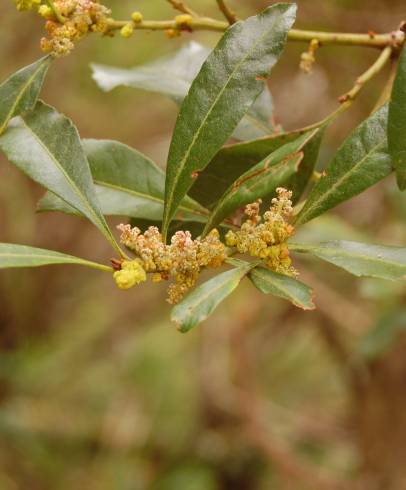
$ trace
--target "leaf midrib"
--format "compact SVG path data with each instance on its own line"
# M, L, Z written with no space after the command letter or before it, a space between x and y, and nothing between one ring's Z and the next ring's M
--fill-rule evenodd
M385 139L375 146L358 162L346 173L341 176L330 188L329 190L321 195L318 200L313 201L312 205L307 208L306 212L301 215L298 221L301 223L303 222L303 218L307 216L311 210L320 208L320 203L326 200L337 188L337 187L341 186L343 182L351 176L373 153L377 152L379 148L385 145Z
M374 262L374 263L378 262L382 265L392 265L396 267L406 267L406 263L394 262L390 260L384 259L377 257L376 258L357 252L352 252L346 249L342 248L329 248L320 246L316 247L310 245L292 244L294 243L289 244L290 250L299 252L302 250L306 252L314 253L314 255L320 254L326 256L337 254L354 259L360 259L365 261Z
M175 177L167 200L168 206L168 214L171 210L174 192L178 181L185 167L185 163L189 157L193 147L198 139L203 128L217 103L222 97L225 91L236 73L245 62L260 43L268 34L271 29L270 27L263 35L259 37L252 47L235 67L232 71L227 79L227 81L222 88L207 112L193 138L175 174ZM272 29L275 23L276 22L272 22Z
M164 198L161 199L155 196L150 195L139 191L136 191L127 187L122 187L118 185L107 182L100 180L95 180L94 183L101 186L126 193L146 200L153 201L162 205L164 204ZM208 214L203 213L203 211L200 211L193 208L189 208L185 205L181 205L178 209L187 212L201 216L206 217Z
M80 200L88 210L98 224L100 225L106 234L106 231L109 237L110 234L106 224L98 215L88 201L76 184L70 177L64 168L60 163L54 156L49 149L43 142L37 133L27 123L23 117L20 117L24 125L34 136L39 144L43 148L50 158L56 165L62 173L74 191L74 192ZM76 206L72 205L75 208L80 212L82 211L76 208Z
M14 113L17 107L28 88L41 70L44 68L44 64L40 64L40 65L26 82L23 86L23 87L16 99L11 109L8 113L5 120L3 125L1 126L0 127L0 135L3 133Z
M293 296L288 289L286 289L278 284L279 285L275 285L262 271L257 270L256 272L264 282L267 282L272 285L275 289L281 291L284 295L285 293L285 297L291 299L294 304L302 308L308 308L312 305L309 306L309 305L299 301L297 296ZM252 272L255 273L255 270Z
M214 293L225 286L229 282L238 280L238 277L230 279L229 277L215 287L211 289L207 293L203 295L199 295L197 301L187 306L187 310L191 311L201 305L205 301ZM253 266L245 266L241 268L240 273L241 279ZM239 269L235 269L234 273L236 271ZM176 316L174 318L176 321ZM182 321L179 322L182 324Z

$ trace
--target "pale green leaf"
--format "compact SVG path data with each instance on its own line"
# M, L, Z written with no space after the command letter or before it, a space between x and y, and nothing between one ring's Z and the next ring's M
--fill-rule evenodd
M165 173L151 160L136 150L116 141L87 139L81 142L87 156L94 181L97 195L103 215L115 215L157 221L162 221L164 201ZM177 212L179 219L202 222L206 220L208 212L192 199L185 197ZM38 204L38 211L60 211L71 214L78 214L71 206L51 193L47 193Z
M30 177L65 201L90 220L104 235L116 249L120 250L111 233L99 207L87 159L84 153L77 130L71 121L51 107L39 101L34 110L17 117L10 121L9 129L0 138L0 148L7 156L9 160Z
M95 64L92 64L93 78L102 90L109 91L120 86L127 86L165 95L180 104L186 96L194 79L198 74L204 61L209 55L212 50L192 40L173 53L146 64L127 69ZM251 107L248 113L242 120L233 133L233 138L241 140L256 138L272 133L270 122L273 110L273 102L269 89L265 86L263 91Z
M0 136L5 130L10 120L15 116L32 109L36 103L43 84L44 79L51 62L51 57L47 56L32 64L23 68L12 75L0 85Z
M180 303L173 308L171 316L171 320L177 324L181 332L186 332L205 320L216 308L219 304L235 290L241 281L254 265L247 263L242 263L238 267L218 275L196 288Z
M112 271L112 268L83 259L69 255L54 251L26 246L4 243L0 243L0 268L9 268L34 267L57 264L72 264L81 265L96 269L107 271Z
M376 245L347 241L333 241L316 244L307 244L289 243L289 249L298 252L308 253L344 269L357 276L365 276L391 280L405 279L406 273L406 247L399 247Z
M249 277L255 286L263 293L273 295L289 301L298 307L306 310L310 310L315 308L312 300L313 296L313 290L305 284L291 277L277 273L265 267L259 266L254 269L250 272Z

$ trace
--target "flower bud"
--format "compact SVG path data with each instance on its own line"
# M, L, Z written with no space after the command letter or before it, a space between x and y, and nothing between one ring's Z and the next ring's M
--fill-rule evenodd
M146 281L146 272L138 261L134 260L135 261L124 261L121 265L121 270L117 271L112 275L118 287L123 290L131 288L137 284Z
M132 13L131 17L133 21L133 22L137 24L142 22L143 20L143 16L141 12L136 11Z
M127 23L120 31L120 33L123 38L129 38L133 35L134 29L134 25L131 23Z

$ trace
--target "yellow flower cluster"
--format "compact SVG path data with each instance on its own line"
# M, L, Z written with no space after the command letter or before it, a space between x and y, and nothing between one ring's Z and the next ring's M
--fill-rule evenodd
M41 0L15 0L16 6L19 11L30 10L35 9L33 8L38 8L41 3Z
M247 206L245 212L247 219L242 225L239 231L229 231L226 236L226 244L230 247L234 247L241 253L245 253L263 260L269 268L279 273L295 276L297 272L291 265L288 247L286 241L294 234L294 227L287 222L293 212L291 199L292 193L283 188L277 188L277 197L272 200L272 204L270 210L263 215L263 221L261 224L262 218L259 216L261 200Z
M41 39L41 47L43 51L52 53L56 56L63 56L69 54L74 48L74 43L90 32L105 32L107 28L107 21L111 11L96 0L54 0L55 7L65 21L60 23L50 8L44 5L39 8L40 15L47 19L46 25L46 29L48 36Z
M121 269L117 271L113 275L114 279L117 285L121 289L128 289L141 282L146 281L146 273L142 265L141 261L137 260L130 261L123 261L121 264Z
M219 267L224 263L226 256L226 247L220 240L218 231L214 228L206 238L193 240L189 231L179 231L174 234L169 245L164 243L159 229L155 227L149 227L143 235L137 227L132 228L128 225L118 225L121 232L121 241L124 245L135 253L144 271L153 273L152 279L155 283L162 280L172 279L173 283L168 287L168 302L174 304L180 301L188 290L195 284L202 268L207 267Z

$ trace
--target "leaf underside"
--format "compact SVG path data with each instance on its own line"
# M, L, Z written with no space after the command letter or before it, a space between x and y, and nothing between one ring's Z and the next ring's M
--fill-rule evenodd
M0 136L6 129L9 122L13 117L30 110L34 107L36 103L43 84L44 79L51 63L51 56L46 56L32 64L23 68L12 75L0 85Z
M216 309L218 305L236 289L240 282L253 266L252 264L244 263L235 268L217 275L208 281L199 286L194 290L180 303L172 309L171 318L178 326L181 332L187 332L207 318Z
M357 276L364 276L390 280L394 280L405 279L406 271L406 248L368 244L348 241L334 241L317 244L303 244L289 243L289 248L293 251L308 253L333 264Z
M0 268L5 268L36 267L57 264L73 264L99 268L99 265L89 261L69 255L54 251L27 246L4 243L0 243Z

